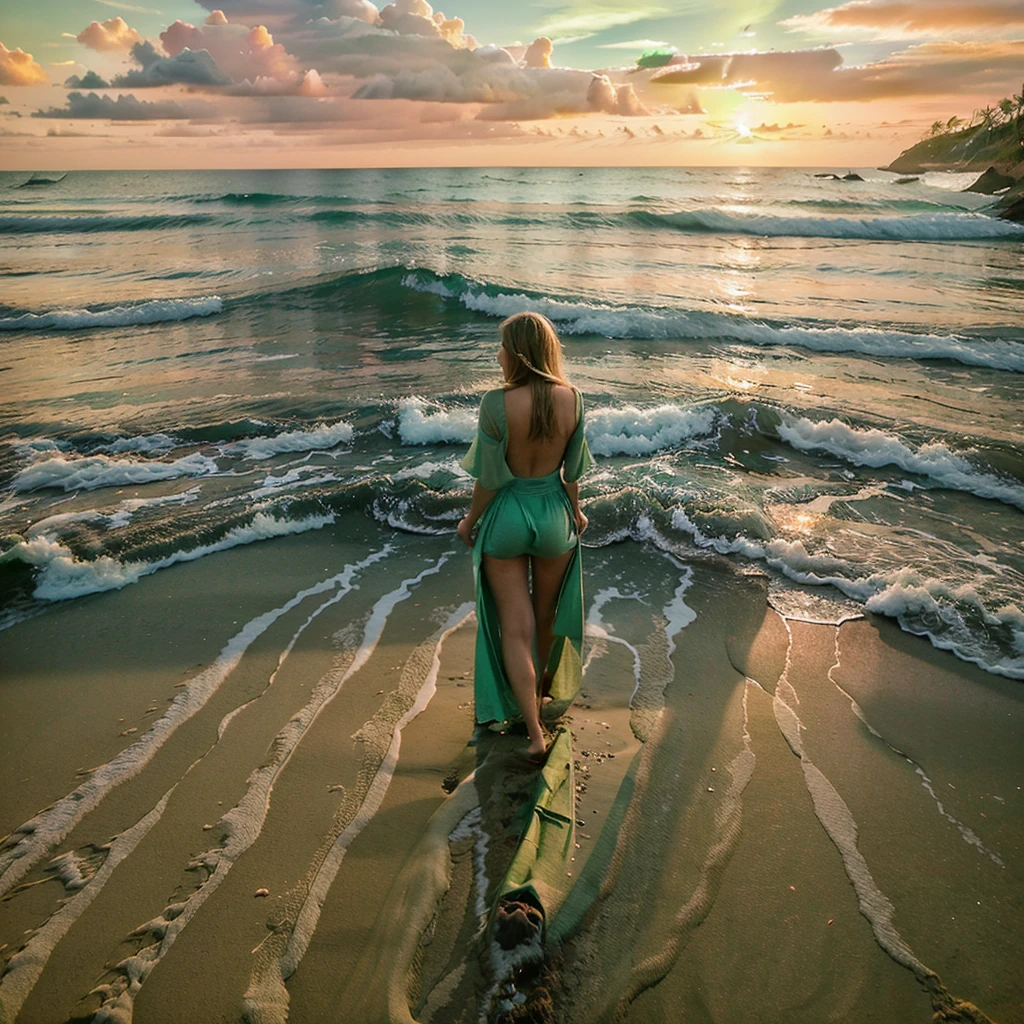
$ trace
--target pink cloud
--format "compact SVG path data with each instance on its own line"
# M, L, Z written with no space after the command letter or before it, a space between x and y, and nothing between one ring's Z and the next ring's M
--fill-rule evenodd
M1014 26L1024 25L1024 0L985 0L975 3L952 0L925 3L912 0L852 0L839 6L825 9L806 15L797 15L778 23L793 31L871 30L882 34L913 35L943 34L954 31L1004 31Z
M206 50L219 68L234 82L264 78L297 81L300 72L298 61L281 43L275 43L273 36L263 24L250 28L245 25L230 23L219 9L210 15L202 27L178 20L171 24L160 36L165 51L171 57L177 57L186 49L193 51Z

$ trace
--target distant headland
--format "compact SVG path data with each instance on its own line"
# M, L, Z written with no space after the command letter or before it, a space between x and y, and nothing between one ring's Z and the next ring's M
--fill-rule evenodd
M970 120L953 116L946 122L934 121L927 137L903 152L884 169L906 175L935 171L979 171L980 177L967 190L1001 195L996 210L1000 217L1024 222L1024 85L1021 93L1001 100L993 106L975 111Z

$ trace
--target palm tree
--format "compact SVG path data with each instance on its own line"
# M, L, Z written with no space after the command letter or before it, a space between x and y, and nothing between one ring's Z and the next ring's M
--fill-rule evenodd
M990 132L993 128L995 124L995 116L997 112L996 107L988 106L980 111L981 122L981 126L985 131Z
M960 129L965 123L963 119L956 115L952 115L946 123L946 130L951 133Z
M933 137L937 136L943 133L945 129L945 123L939 120L937 120L931 124L929 135Z

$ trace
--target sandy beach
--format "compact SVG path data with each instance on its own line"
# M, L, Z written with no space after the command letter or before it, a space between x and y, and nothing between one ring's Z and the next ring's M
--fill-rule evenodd
M516 763L524 737L473 731L470 556L447 539L393 533L354 513L325 529L223 552L152 575L125 589L65 603L0 633L0 828L2 832L0 1021L36 1024L91 1019L101 1007L115 1021L435 1021L843 1021L1024 1021L1021 975L1023 706L1019 683L985 673L873 616L835 624L786 620L769 606L766 580L710 556L683 563L651 547L619 544L584 552L589 634L583 690L562 721L570 733L575 820L562 883L542 940L501 951L487 919L535 798L540 774Z

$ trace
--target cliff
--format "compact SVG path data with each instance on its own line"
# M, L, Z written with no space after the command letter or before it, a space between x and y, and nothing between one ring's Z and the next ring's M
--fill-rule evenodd
M979 175L992 169L1016 182L998 201L994 211L998 216L1024 221L1024 124L1018 119L993 127L978 125L935 135L920 142L901 153L885 170L903 174L918 174L930 171L978 171Z

